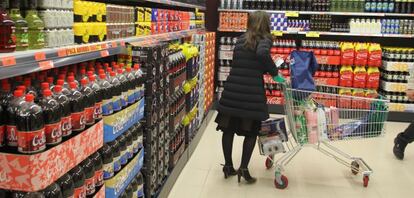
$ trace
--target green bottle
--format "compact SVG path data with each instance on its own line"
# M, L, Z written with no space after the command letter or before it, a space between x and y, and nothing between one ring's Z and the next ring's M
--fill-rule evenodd
M29 4L29 9L26 13L26 20L28 23L28 29L29 37L28 35L29 45L28 49L39 49L44 48L45 42L44 27L44 23L40 18L36 9L37 5L37 1L35 0L31 0Z
M12 3L10 13L10 18L14 21L15 25L16 45L16 50L19 51L27 50L29 41L28 38L28 24L26 20L21 16L20 9L20 1L12 1Z

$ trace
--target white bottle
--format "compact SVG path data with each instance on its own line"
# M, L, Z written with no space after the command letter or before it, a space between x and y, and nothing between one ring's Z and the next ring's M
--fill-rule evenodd
M350 29L350 33L355 33L356 29L356 24L355 19L352 18L349 23Z

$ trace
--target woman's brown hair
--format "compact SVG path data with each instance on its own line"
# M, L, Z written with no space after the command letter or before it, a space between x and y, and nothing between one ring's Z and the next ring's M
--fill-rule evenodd
M244 44L245 47L252 50L256 49L257 43L260 39L264 39L267 38L271 39L272 38L270 30L270 18L268 14L266 12L262 11L257 11L250 14L248 20L246 36L246 41Z

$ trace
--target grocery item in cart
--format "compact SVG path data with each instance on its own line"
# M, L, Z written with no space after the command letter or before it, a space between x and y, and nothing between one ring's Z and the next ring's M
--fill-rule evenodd
M313 109L309 108L305 110L305 114L307 126L308 132L308 142L312 144L315 144L318 140L318 121L317 112Z

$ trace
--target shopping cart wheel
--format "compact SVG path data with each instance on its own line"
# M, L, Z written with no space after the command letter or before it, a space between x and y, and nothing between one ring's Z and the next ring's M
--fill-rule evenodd
M359 172L359 163L356 161L352 161L351 166L351 170L354 175L357 175Z
M369 175L368 177L367 175L363 177L363 185L364 187L368 187L369 179Z
M286 176L282 175L280 179L281 179L281 185L277 180L277 179L274 180L274 184L277 189L284 189L288 187L288 178Z
M267 158L266 157L265 166L267 169L271 169L273 166L273 156L269 156Z

